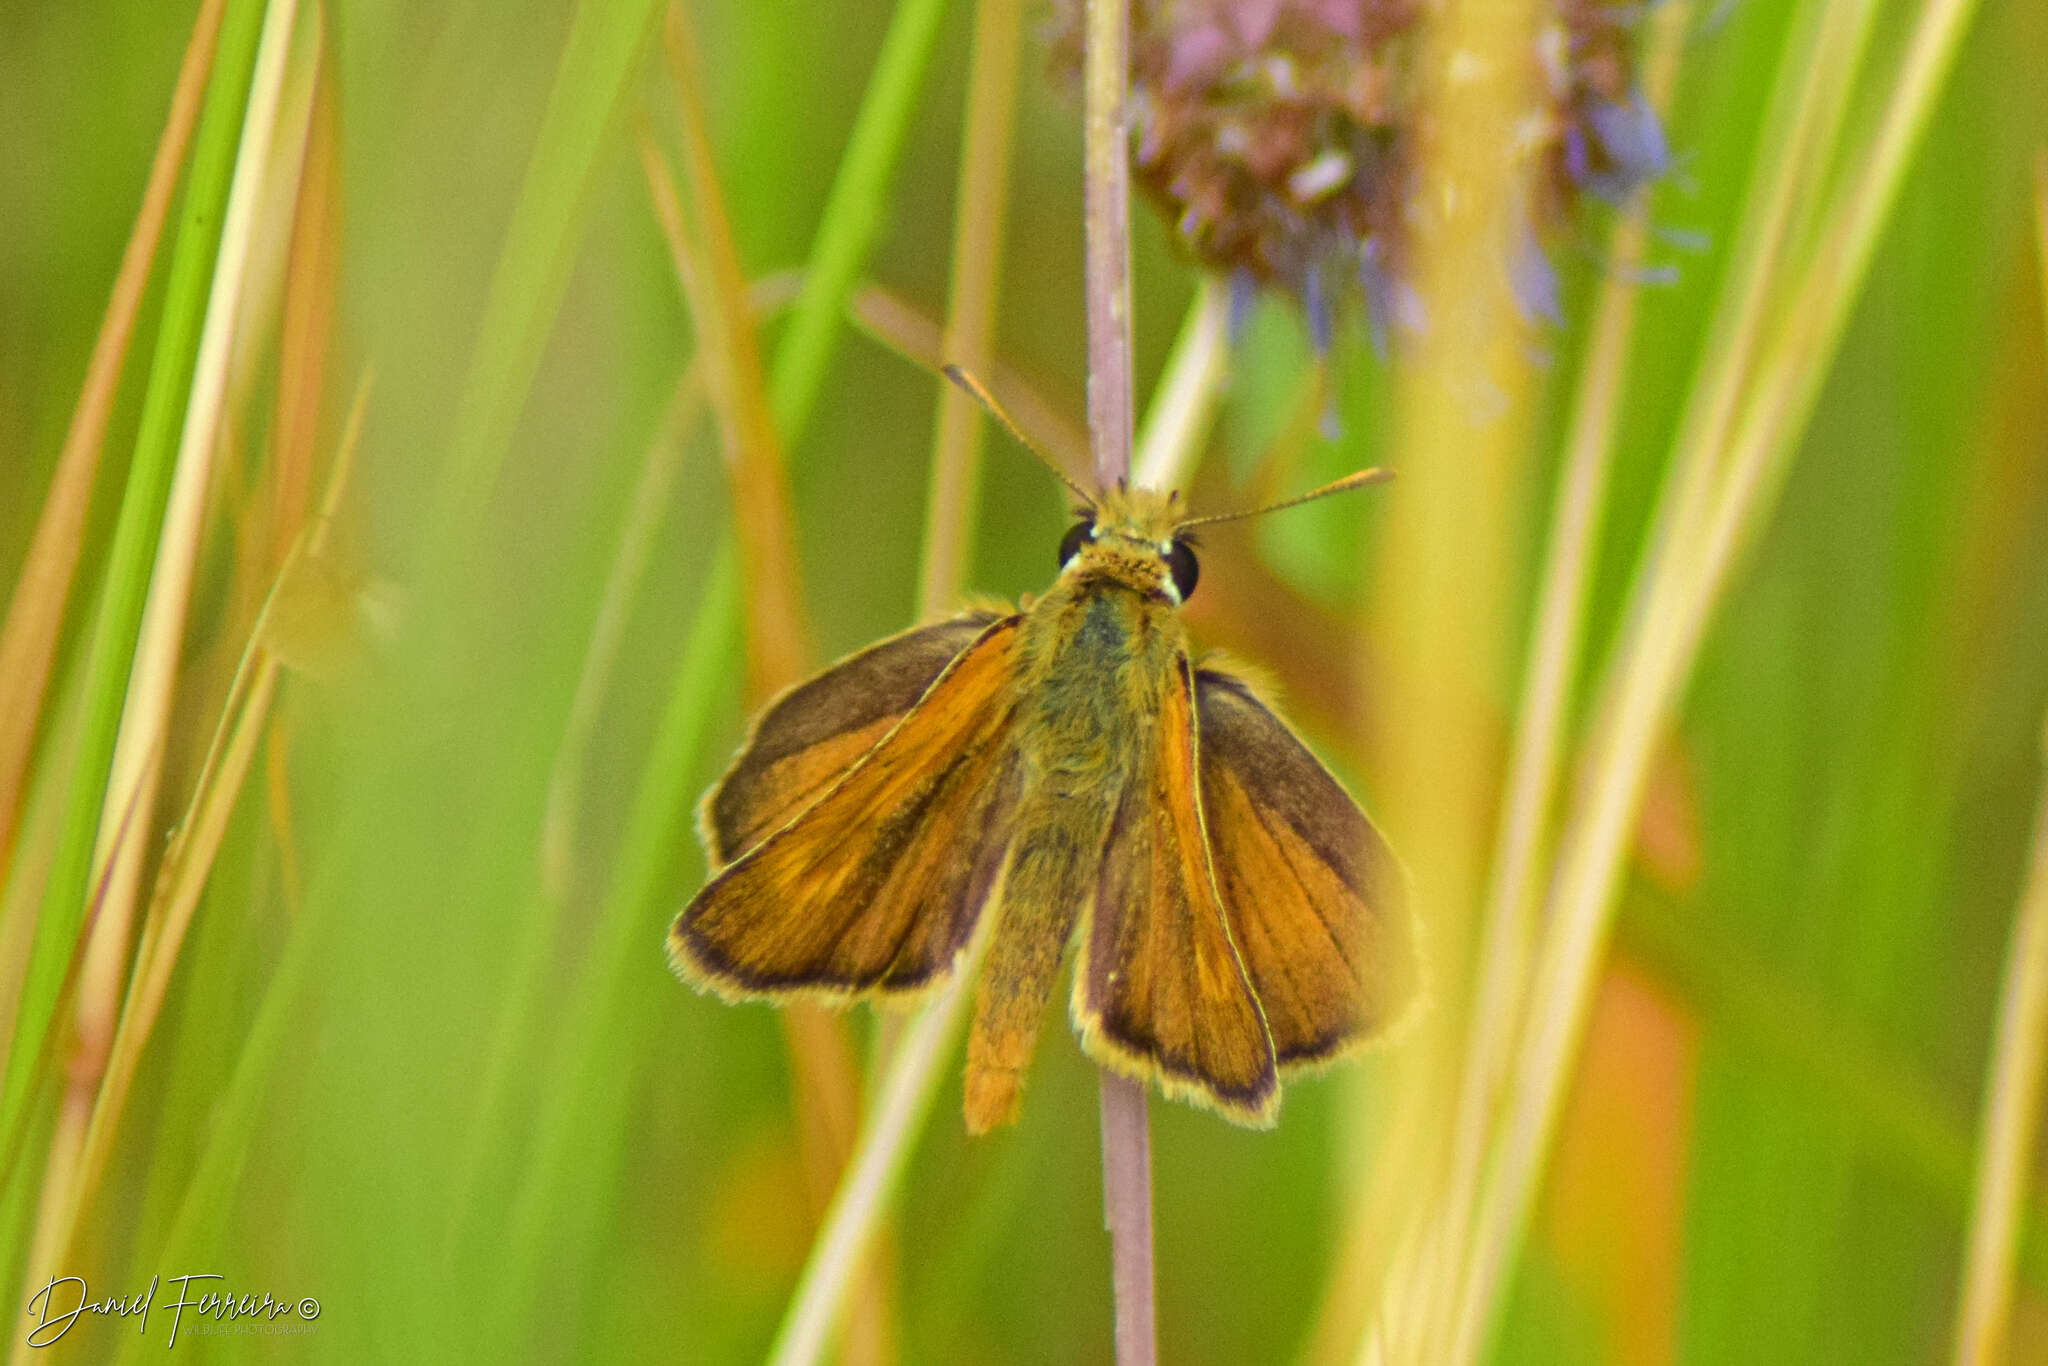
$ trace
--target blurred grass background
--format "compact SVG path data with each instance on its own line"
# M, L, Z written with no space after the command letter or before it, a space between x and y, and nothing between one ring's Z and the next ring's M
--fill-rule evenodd
M771 1337L813 1224L777 1015L697 997L667 975L659 937L703 869L689 824L635 824L714 777L743 725L744 650L732 622L701 615L729 511L711 426L692 428L584 768L567 896L543 888L538 847L548 785L623 522L693 339L630 133L637 118L674 145L675 98L655 53L658 5L347 3L300 7L319 28L332 138L332 299L315 442L321 487L361 371L376 378L334 535L336 575L396 612L395 633L363 629L332 667L288 676L210 876L69 1271L114 1294L191 1270L324 1305L315 1333L284 1342L180 1341L197 1360L752 1360ZM1948 1355L1986 1053L2037 792L2048 681L2048 362L2029 166L2048 139L2048 9L1985 3L1908 182L1778 510L1718 619L1652 790L1591 1043L1495 1359L1502 1362L1925 1362ZM45 499L196 6L0 5L0 582L15 583ZM1018 1128L969 1144L951 1079L911 1166L893 1231L892 1349L905 1361L1107 1361L1111 1345L1092 1068L1050 1027ZM1154 1106L1162 1357L1178 1363L1324 1359L1323 1295L1376 1147L1381 1058L1292 1088L1277 1131L1247 1134L1179 1106ZM1610 642L1739 207L1787 15L1735 4L1688 40L1669 128L1681 164L1653 196L1653 220L1705 245L1658 248L1676 283L1643 287L1593 619L1593 657ZM750 275L804 262L890 17L886 6L689 5L725 204ZM847 328L788 463L802 595L820 661L904 626L915 614L934 378ZM1193 628L1275 671L1302 726L1371 804L1371 675L1347 634L1372 598L1358 568L1395 486L1211 537ZM260 563L286 370L268 333L234 374L147 860L183 811L275 561ZM1033 41L1025 51L995 351L1064 414L1083 412L1079 115ZM864 277L944 317L971 5L944 6ZM164 302L165 240L114 403L9 879L46 864L69 731ZM1197 499L1227 506L1285 420L1312 356L1298 320L1269 303L1249 322ZM1005 440L988 442L968 579L1010 597L1046 583L1065 518L1060 489ZM1527 521L1501 658L1521 657L1563 414L1600 265L1597 247L1565 261L1567 326L1547 336L1532 486L1506 491ZM1331 357L1342 433L1309 438L1279 477L1300 488L1393 450L1386 367L1360 335ZM2 1126L25 1134L0 1199L0 1286L21 1287L61 1085L47 1079ZM1195 284L1160 222L1135 219L1139 394L1150 390ZM2011 1361L2048 1360L2048 1205L2029 1195ZM88 1321L52 1351L83 1362L145 1347L120 1323ZM1879 58L1905 41L1904 5L1879 5ZM1481 683L1512 725L1514 672Z

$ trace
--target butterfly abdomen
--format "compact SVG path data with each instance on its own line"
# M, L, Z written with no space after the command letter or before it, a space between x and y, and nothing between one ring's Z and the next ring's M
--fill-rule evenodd
M979 1133L1014 1120L1037 1037L1084 894L1095 876L1114 808L1097 793L1065 794L1041 777L1028 781L1017 821L1018 836L1001 882L992 941L978 986L966 1068L965 1109L968 1130Z
M1025 775L1014 844L1001 886L994 937L978 991L968 1054L966 1108L968 1128L981 1133L1014 1117L1039 1030L1079 913L1096 886L1112 825L1136 773L1142 771L1157 721L1156 679L1165 672L1154 652L1178 649L1166 612L1124 586L1086 582L1043 598L1027 622L1025 648L1038 680L1020 717L1018 748Z

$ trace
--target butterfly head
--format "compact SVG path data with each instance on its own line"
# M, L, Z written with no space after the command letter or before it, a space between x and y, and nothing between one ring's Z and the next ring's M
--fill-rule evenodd
M1177 492L1166 493L1148 489L1119 487L1082 506L1058 548L1061 572L1089 579L1107 579L1178 607L1193 594L1199 575L1199 566Z
M1027 450L1039 458L1080 500L1076 521L1059 544L1061 573L1089 580L1117 582L1144 595L1178 606L1192 595L1200 572L1190 531L1197 526L1257 516L1392 478L1391 471L1375 468L1353 473L1302 495L1242 511L1191 517L1179 506L1179 493L1130 486L1120 479L1115 487L1092 495L1031 443L981 383L958 366L946 365L942 373L980 403Z

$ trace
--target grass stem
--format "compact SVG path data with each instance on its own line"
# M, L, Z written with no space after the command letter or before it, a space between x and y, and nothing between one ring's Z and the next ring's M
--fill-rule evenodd
M1430 12L1416 56L1420 128L1409 272L1428 325L1405 338L1391 376L1393 445L1386 462L1399 472L1372 544L1367 621L1374 694L1367 742L1377 776L1375 813L1409 869L1408 894L1427 947L1430 1006L1417 1033L1392 1059L1391 1097L1360 1101L1395 1113L1349 1219L1361 1253L1348 1263L1377 1301L1394 1253L1423 1256L1430 1242L1412 1228L1443 1188L1461 1033L1471 1006L1470 971L1499 796L1500 700L1512 677L1501 624L1519 609L1525 513L1537 389L1531 326L1503 265L1526 237L1535 166L1506 155L1538 94L1529 60L1550 7L1532 2L1447 5ZM1420 1295L1438 1281L1424 1267L1387 1283ZM1428 1344L1429 1317L1404 1309L1401 1323Z
M988 371L980 377L1035 447L1054 461L1070 478L1086 479L1090 465L1087 434L1010 364L992 354ZM852 323L873 340L915 364L936 371L946 363L942 325L890 289L867 283L854 292L849 305Z
M35 1107L30 1098L42 1079L38 1074L93 891L92 873L99 824L157 544L176 463L237 154L264 7L258 0L231 0L223 24L198 132L137 441L106 561L101 598L87 644L82 683L86 701L63 817L22 987L0 1100L0 1152L7 1152Z
M1022 8L1019 0L981 0L977 12L959 168L949 310L942 343L944 363L957 364L986 381L992 365L1021 44ZM940 378L917 612L920 619L933 619L953 608L964 583L974 520L983 414L959 386Z
M1228 371L1228 290L1212 273L1201 274L1194 297L1147 411L1133 465L1133 483L1143 488L1168 489L1183 487L1205 446Z
M91 1107L64 1220L52 1245L64 1263L108 1162L141 1057L158 1020L187 933L246 780L256 744L265 731L279 680L279 661L270 644L272 619L281 597L297 588L295 577L308 558L322 554L325 534L350 477L371 390L368 375L359 387L330 477L320 518L304 527L280 568L252 626L186 809L162 863L143 920L129 990L123 1001Z
M1129 43L1128 0L1086 0L1084 52L1084 192L1089 422L1097 486L1112 489L1129 476L1132 440L1133 407L1128 145L1125 104Z
M6 881L20 809L21 789L42 711L42 698L55 657L66 604L81 552L89 497L121 370L212 65L225 0L204 0L194 23L133 227L121 260L41 516L0 631L0 885Z
M898 0L836 173L809 256L802 290L788 329L776 351L770 389L772 410L781 439L790 450L801 444L838 340L848 299L862 273L885 216L888 193L936 41L946 0Z
M156 806L162 757L169 738L174 687L180 669L219 434L225 421L229 360L243 316L243 287L250 264L297 9L296 0L269 0L259 47L175 465L153 563L99 824L101 834L93 859L93 879L106 888L89 940L81 994L80 1049L92 1058L83 1071L96 1073L113 1028L115 1013L148 839L111 840L120 812L133 809L146 829Z
M493 270L440 476L432 522L439 534L425 543L440 565L461 566L475 553L471 538L508 455L534 377L568 289L578 241L587 222L598 164L611 139L619 106L641 68L645 45L655 26L659 0L579 0L570 24L534 143Z
M1097 486L1107 490L1124 485L1131 471L1133 406L1128 153L1126 90L1130 36L1128 0L1087 0L1084 22L1084 193L1089 421ZM1150 1152L1146 1096L1142 1088L1103 1069L1101 1085L1105 1215L1112 1242L1116 1359L1120 1366L1147 1366L1156 1360Z
M1105 1220L1111 1239L1115 1318L1115 1353L1119 1366L1156 1361L1157 1356L1153 1253L1154 1234L1147 1091L1144 1084L1105 1069L1099 1074Z
M954 977L902 1030L889 1067L881 1079L843 1179L823 1219L769 1357L771 1366L812 1366L822 1358L863 1259L927 1117L946 1063L959 1037L987 936L979 934Z
M699 344L711 406L720 427L747 593L750 694L757 702L793 683L809 668L811 652L796 558L784 449L769 403L752 309L712 149L694 36L678 5L670 5L663 27L663 44L682 117L682 163L688 198L678 197L649 135L640 139L643 164Z

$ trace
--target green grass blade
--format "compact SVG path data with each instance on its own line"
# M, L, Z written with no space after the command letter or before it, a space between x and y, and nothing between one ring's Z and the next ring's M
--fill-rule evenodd
M440 496L442 534L459 540L479 523L474 511L495 484L566 289L588 208L596 164L614 126L621 99L636 71L652 28L657 0L582 0L572 22L531 157L492 278L455 426Z
M519 1306L532 1305L543 1276L564 1274L564 1261L589 1249L562 1245L562 1229L582 1226L565 1206L572 1165L586 1169L616 1161L628 1139L624 1119L633 1087L623 1084L614 1066L622 1041L639 1037L647 1021L636 1023L626 1014L642 1001L628 979L658 955L659 929L648 917L676 855L677 814L688 810L697 789L705 744L716 707L725 696L737 643L738 562L729 540L717 552L665 711L652 743L621 842L618 874L590 932L591 948L585 980L578 991L554 1074L563 1080L540 1118L525 1179L509 1211L494 1283L504 1288L507 1321Z
M26 1103L68 966L85 917L98 821L175 460L219 245L225 204L236 158L264 6L260 0L235 0L225 16L194 153L136 447L107 559L106 576L87 654L83 724L58 844L39 918L0 1095L0 1120L10 1131L32 1108ZM0 1131L0 1151L11 1146Z
M793 452L803 437L842 329L846 308L881 227L894 174L934 46L945 0L899 0L837 172L812 248L803 287L788 331L776 352L769 398L784 449Z

